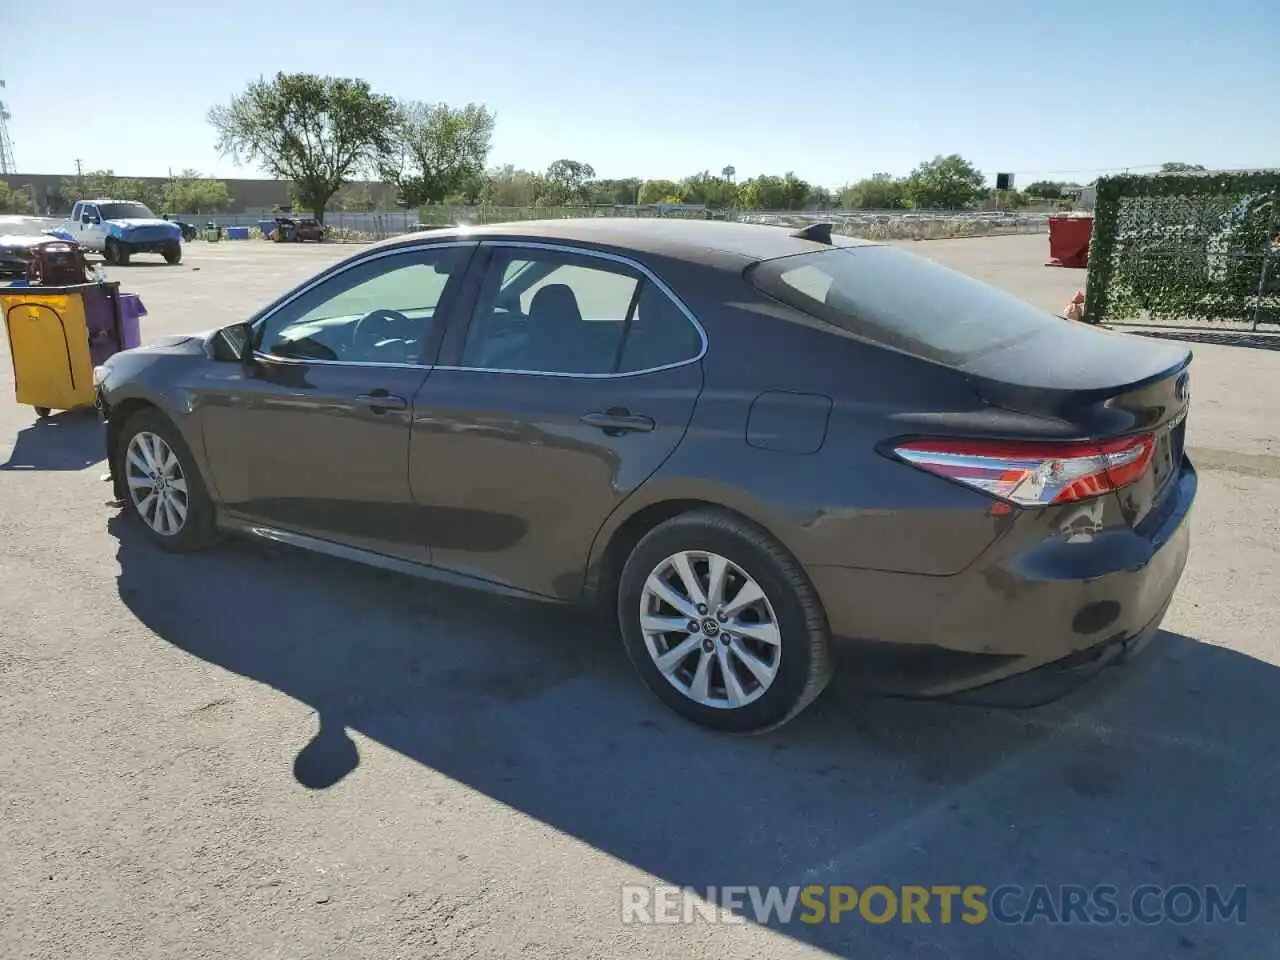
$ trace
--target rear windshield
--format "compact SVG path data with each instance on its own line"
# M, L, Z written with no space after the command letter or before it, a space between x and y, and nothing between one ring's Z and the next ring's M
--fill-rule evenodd
M749 279L759 290L791 306L866 339L936 362L960 366L981 354L998 349L1067 321L1039 310L1017 298L960 273L894 247L873 245L839 248L761 262L750 270Z

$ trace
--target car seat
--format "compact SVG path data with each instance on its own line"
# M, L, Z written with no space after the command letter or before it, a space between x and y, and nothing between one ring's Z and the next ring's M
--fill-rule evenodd
M528 312L528 337L523 364L532 370L558 372L586 372L589 368L589 344L585 338L584 321L576 296L567 284L557 283L544 286L534 296Z

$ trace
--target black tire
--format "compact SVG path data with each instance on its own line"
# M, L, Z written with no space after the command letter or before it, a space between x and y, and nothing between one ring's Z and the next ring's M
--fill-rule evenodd
M130 264L130 251L127 245L113 238L107 238L104 247L104 257L109 264L122 266Z
M641 539L627 560L619 582L617 615L627 653L649 690L682 717L706 727L734 734L758 734L777 728L795 717L825 689L833 670L826 617L817 594L799 562L765 530L727 511L708 509L684 513L657 526ZM753 578L763 590L774 613L782 637L776 674L769 688L757 699L739 708L706 706L695 701L668 681L650 655L641 626L639 613L645 581L664 560L684 550L718 553Z
M49 417L52 411L50 407L42 407L38 406L34 408L37 418L43 419Z
M176 265L180 263L182 258L181 244L174 242L165 247L163 254L165 261L171 265Z
M205 488L195 459L180 432L167 417L155 408L145 408L133 414L121 428L113 455L113 471L127 509L150 539L161 547L172 552L185 553L205 548L218 540L215 524L215 507ZM177 456L182 474L187 484L187 516L181 528L174 534L163 534L154 529L141 514L128 489L127 480L129 475L126 454L132 438L143 432L159 436Z

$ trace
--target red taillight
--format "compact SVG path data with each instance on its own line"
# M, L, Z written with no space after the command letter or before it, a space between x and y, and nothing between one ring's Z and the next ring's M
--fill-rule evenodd
M1028 507L1085 500L1125 487L1140 477L1149 465L1155 448L1155 437L1149 434L1110 441L1058 443L946 439L905 441L893 449L900 458L923 470L967 485L1002 500Z

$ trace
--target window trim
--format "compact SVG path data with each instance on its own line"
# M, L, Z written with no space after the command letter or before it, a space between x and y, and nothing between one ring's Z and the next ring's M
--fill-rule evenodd
M351 270L377 260L392 256L442 249L459 248L477 248L476 240L425 242L397 246L355 258L323 272L266 308L249 322L255 338L260 326L265 324L281 310L320 285ZM435 368L423 358L413 363L313 359L282 357L260 351L255 347L254 360L276 364L309 366L313 365L364 368L381 368L424 370ZM473 259L468 257L461 266L458 279L463 282ZM437 348L451 319L445 315L440 333L437 337Z
M440 364L432 368L438 371L463 372L596 380L634 377L682 367L701 361L708 349L708 339L704 328L691 311L666 283L644 264L626 256L567 243L497 239L479 241L481 249L506 248L536 250L585 256L619 264L640 274L643 282L650 282L673 303L698 334L700 344L697 353L688 359L638 370L601 373L586 373L492 368L454 364ZM460 323L464 326L461 332L463 343L474 319L474 303ZM486 271L492 266L492 260L483 263Z

